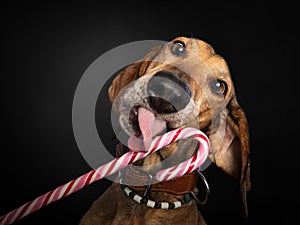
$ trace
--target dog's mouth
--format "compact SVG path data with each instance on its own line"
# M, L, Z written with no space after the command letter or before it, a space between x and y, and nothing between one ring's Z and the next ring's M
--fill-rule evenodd
M175 128L171 127L169 122L159 117L159 115L155 113L151 110L144 107L133 107L129 115L129 122L135 134L130 136L128 142L128 147L133 151L148 151L152 142L153 138L171 130Z
M138 136L142 135L145 123L150 123L151 129L154 129L153 132L156 133L155 130L158 129L166 130L167 132L175 129L179 127L176 126L178 119L179 121L179 115L177 112L171 113L173 114L168 114L153 112L153 110L146 108L148 107L140 106L136 106L131 109L131 110L129 114L129 123L132 127L133 131L134 131L136 136ZM160 128L157 128L163 125L164 129Z

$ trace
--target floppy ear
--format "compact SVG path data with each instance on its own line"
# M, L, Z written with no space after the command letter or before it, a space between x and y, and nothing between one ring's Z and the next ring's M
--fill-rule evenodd
M108 92L109 98L111 103L113 103L115 99L122 89L132 82L133 81L137 79L145 73L149 65L154 59L157 55L163 46L156 46L148 53L146 55L143 59L128 66L119 73L114 79L111 86L109 87Z
M222 122L225 127L225 133L221 132L222 134L218 133L211 135L212 152L213 154L212 159L216 164L216 165L222 169L228 174L232 176L240 181L240 185L241 195L244 207L245 216L248 217L247 200L246 195L249 190L251 186L250 179L250 155L248 127L247 121L244 112L239 105L234 95L229 102L226 109L221 113L224 114L220 117L227 118Z

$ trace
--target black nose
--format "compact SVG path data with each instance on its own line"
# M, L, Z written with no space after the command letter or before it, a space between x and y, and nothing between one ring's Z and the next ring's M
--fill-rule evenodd
M149 96L149 101L150 107L158 113L171 113L179 111L183 109L189 103L191 96L191 91L189 87L186 83L179 79L169 72L162 71L157 73L149 80L147 88Z

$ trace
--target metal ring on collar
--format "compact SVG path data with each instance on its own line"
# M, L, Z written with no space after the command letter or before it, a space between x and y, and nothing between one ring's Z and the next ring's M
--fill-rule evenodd
M205 186L206 191L205 198L202 200L199 199L197 195L193 192L191 192L192 195L195 200L198 204L203 205L207 202L210 192L210 189L207 181L203 174L200 171L200 169L197 169L196 172L198 177L201 179Z

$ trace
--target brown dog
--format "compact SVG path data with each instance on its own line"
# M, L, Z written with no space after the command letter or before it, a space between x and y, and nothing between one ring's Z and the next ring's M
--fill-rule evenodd
M125 68L113 81L108 91L110 100L117 115L121 126L130 136L128 140L128 146L131 150L135 148L148 148L153 136L160 134L163 130L167 131L181 127L195 127L206 133L209 138L211 146L209 158L227 173L240 181L242 197L247 215L246 193L250 188L250 181L248 127L244 113L237 101L229 69L224 59L215 53L210 45L198 39L182 37L178 37L165 45L156 47L141 60ZM171 159L177 162L192 157L198 144L189 139L171 144L134 164L138 166L144 166L141 170L128 169L124 171L123 179L132 184L129 189L114 182L106 192L95 201L89 211L85 214L80 223L82 225L171 225L178 224L195 225L206 224L199 211L195 200L191 197L190 193L196 193L195 180L195 173L163 183L153 184L149 194L145 195L145 201L133 196L141 196L145 191L143 180L148 180L150 173L155 175L158 170L169 166L164 164L164 159ZM122 154L128 149L118 145L118 153Z

